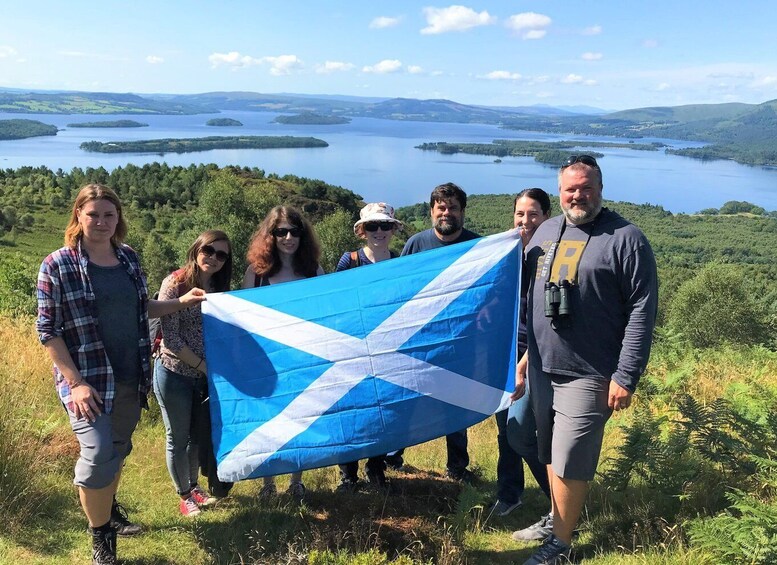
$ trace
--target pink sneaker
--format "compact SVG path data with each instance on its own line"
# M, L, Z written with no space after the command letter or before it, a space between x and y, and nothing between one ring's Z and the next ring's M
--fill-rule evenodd
M191 496L199 507L205 507L210 506L216 503L218 499L210 496L197 485L195 485L191 490L190 496Z
M179 507L180 511L183 516L189 517L193 517L199 515L201 511L196 502L193 496L188 497L180 500Z

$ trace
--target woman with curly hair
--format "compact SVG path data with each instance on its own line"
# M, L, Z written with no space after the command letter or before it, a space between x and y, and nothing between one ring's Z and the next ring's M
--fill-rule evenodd
M209 437L199 438L205 433L203 423L207 406L206 362L204 352L201 308L195 307L165 316L161 319L162 341L154 375L154 389L164 420L166 435L166 464L180 499L178 508L183 516L198 516L201 507L214 503L217 499L210 496L198 486L200 445L204 448L210 445ZM231 245L227 234L219 230L209 230L202 233L189 248L185 265L164 279L158 296L163 299L175 299L195 286L209 292L229 291L232 270Z
M248 265L242 285L244 289L283 283L325 274L319 264L320 249L316 234L307 219L296 209L286 206L276 206L270 211L252 237L247 254ZM302 472L291 473L290 484L287 492L300 501L305 496L305 488L302 482ZM259 493L260 499L269 497L277 493L274 477L265 477L263 486Z

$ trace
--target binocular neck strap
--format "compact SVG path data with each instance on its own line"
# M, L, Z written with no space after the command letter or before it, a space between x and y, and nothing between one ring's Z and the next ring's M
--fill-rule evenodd
M541 274L541 278L545 283L550 282L550 279L557 252L567 226L566 218L562 218L560 224L556 241L552 244L544 258ZM592 235L603 212L600 212L590 224L590 229L588 232L586 242L577 259L575 267L575 280L570 282L577 285L579 267L582 257L590 242Z

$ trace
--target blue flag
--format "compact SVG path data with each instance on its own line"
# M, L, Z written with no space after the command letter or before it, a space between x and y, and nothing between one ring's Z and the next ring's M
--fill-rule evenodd
M220 480L229 481L275 475L357 460L423 442L471 426L508 405L514 383L521 261L520 236L512 231L320 277L247 290L209 295L202 307L214 446Z

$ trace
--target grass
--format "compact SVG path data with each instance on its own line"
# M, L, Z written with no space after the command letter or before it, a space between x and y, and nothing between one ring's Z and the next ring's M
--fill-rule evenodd
M153 402L133 438L134 450L126 462L119 497L133 518L147 527L144 536L119 540L119 554L126 564L158 564L307 563L313 565L365 565L398 564L485 565L523 562L537 545L512 542L509 533L527 525L547 511L547 502L528 474L524 506L503 520L487 515L495 492L496 428L492 418L470 429L470 455L482 478L477 486L462 486L444 478L445 445L442 439L408 449L407 462L417 470L407 473L389 472L393 488L390 496L368 491L347 495L334 493L338 480L336 467L305 472L308 497L300 506L284 495L270 501L258 501L259 480L237 483L230 497L196 519L185 519L177 512L177 499L164 463L164 432L158 408ZM0 373L4 387L0 402L0 508L5 523L0 536L0 563L57 564L86 562L90 545L72 481L72 467L79 451L52 386L48 357L37 342L31 319L0 319ZM712 557L688 546L682 526L657 520L662 500L637 484L622 492L611 492L595 481L586 509L576 550L578 559L597 565L664 563L681 565L714 563ZM722 393L734 399L743 394L741 387L754 382L777 391L777 359L773 353L753 349L716 351L689 366L687 381L673 381L671 386L690 388L702 394ZM616 415L608 425L603 461L619 447L621 427L629 423L633 412ZM670 355L660 350L649 379L660 383L681 361L662 363ZM284 489L286 478L278 478L279 491Z

